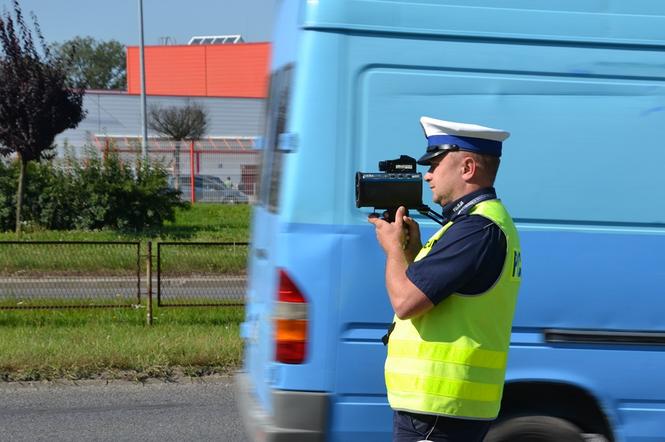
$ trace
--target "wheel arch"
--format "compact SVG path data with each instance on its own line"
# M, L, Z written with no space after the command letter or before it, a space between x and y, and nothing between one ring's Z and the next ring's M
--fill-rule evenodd
M586 433L602 434L608 441L612 442L616 440L610 422L599 401L591 392L581 386L563 382L551 381L515 380L505 384L498 422L514 417L534 415L552 416L570 421L579 427Z

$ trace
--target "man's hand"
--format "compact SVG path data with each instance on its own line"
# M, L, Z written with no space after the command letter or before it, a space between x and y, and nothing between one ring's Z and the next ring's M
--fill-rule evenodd
M405 215L406 209L401 206L396 213L394 222L390 223L374 214L368 216L368 221L374 225L377 239L387 256L388 255L396 254L405 256L404 250L407 248L410 238L409 231L406 227L405 220ZM419 241L419 232L418 239Z
M377 240L386 253L397 253L397 248L401 249L401 253L409 263L413 261L422 247L420 232L418 223L412 218L405 215L406 209L401 205L396 212L394 223L389 223L383 219L374 214L368 217L368 221L374 225L376 230Z
M368 221L374 225L378 242L386 253L386 287L391 304L397 316L401 319L407 319L424 313L433 307L432 303L423 292L410 281L406 275L407 267L421 248L419 227L416 221L405 215L406 209L400 206L396 213L395 223L390 223L376 216L369 216Z
M409 263L413 262L422 247L419 225L413 218L403 215L404 226L407 232L406 239L406 243L404 249L406 258Z

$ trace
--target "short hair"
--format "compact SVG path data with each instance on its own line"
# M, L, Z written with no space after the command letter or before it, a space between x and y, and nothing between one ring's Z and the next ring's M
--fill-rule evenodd
M500 162L500 158L492 155L482 154L477 153L473 152L464 152L474 159L482 175L489 179L491 184L493 184L495 180L497 175Z

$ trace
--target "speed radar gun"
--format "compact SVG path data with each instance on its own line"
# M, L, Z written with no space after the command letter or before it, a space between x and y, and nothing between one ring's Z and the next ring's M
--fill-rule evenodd
M383 211L383 218L390 222L394 222L397 209L403 205L407 210L415 210L443 225L443 217L422 203L422 174L416 171L416 159L406 155L401 155L398 159L379 161L378 166L380 172L356 172L355 185L356 207L372 207L375 212Z

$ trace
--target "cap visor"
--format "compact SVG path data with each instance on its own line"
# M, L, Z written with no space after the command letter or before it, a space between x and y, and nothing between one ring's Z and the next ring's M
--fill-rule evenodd
M446 152L445 150L439 150L437 151L429 152L422 156L417 160L417 164L422 165L430 165L432 159Z

